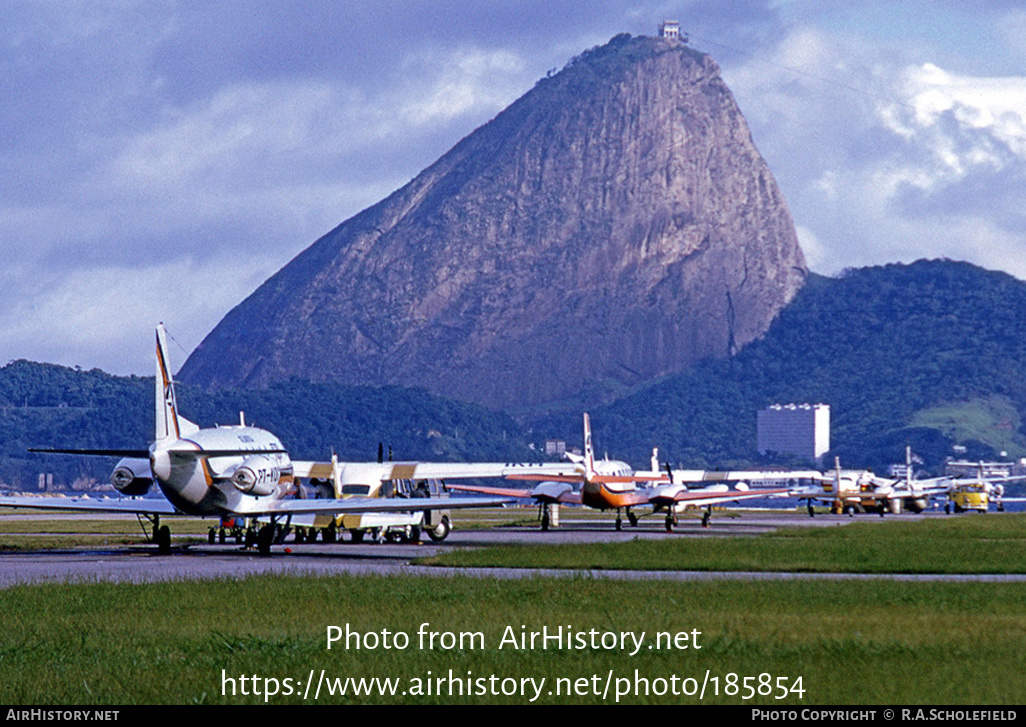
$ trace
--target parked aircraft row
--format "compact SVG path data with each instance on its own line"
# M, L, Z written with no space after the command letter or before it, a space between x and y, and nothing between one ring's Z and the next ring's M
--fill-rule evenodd
M570 465L565 473L554 477L547 473L517 472L506 477L513 480L542 480L541 484L530 490L469 485L451 485L450 490L532 500L540 506L542 530L547 530L551 522L552 507L562 504L582 505L601 510L614 510L616 514L616 529L621 530L623 513L634 527L639 523L634 508L650 505L655 513L664 513L666 531L671 531L678 522L678 513L685 508L706 508L702 523L707 526L713 505L788 493L788 487L753 490L746 485L748 481L779 479L783 481L819 477L815 471L789 472L674 470L668 467L660 469L658 452L654 449L649 471L635 471L626 462L595 459L589 415L584 413L584 452L579 456L568 454ZM692 489L689 485L699 485L708 482L720 483ZM722 483L737 483L732 487Z
M378 497L382 483L404 478L409 481L467 477L502 477L517 468L506 464L440 465L414 464L401 474L395 470L401 465L378 463L341 465L334 457L330 462L292 461L279 439L269 431L246 425L243 415L238 425L201 428L179 414L167 352L166 333L162 324L156 328L155 439L146 449L36 449L48 453L122 457L110 478L114 487L127 497L145 495L155 483L165 499L133 498L102 500L71 500L62 498L0 497L0 507L132 513L151 522L155 541L162 552L170 549L170 529L159 521L163 515L185 515L220 518L224 521L262 521L254 542L261 554L269 553L271 545L296 524L315 525L318 517L330 521L344 515L418 513L408 521L422 523L423 513L460 508L488 507L504 503L504 497L449 498L411 489L402 497ZM314 481L321 475L342 487L325 493L296 490L296 477ZM362 480L367 492L342 497L355 480ZM441 521L433 525L432 533L443 538L449 525ZM560 465L532 465L538 471L562 471Z
M836 460L834 471L713 471L676 469L660 464L654 449L649 470L636 470L625 462L595 458L589 415L583 417L584 450L560 463L467 463L389 462L341 462L334 456L326 462L293 461L277 437L264 429L248 426L240 413L239 425L201 428L179 414L167 355L166 334L162 324L156 328L155 439L146 449L35 449L40 452L121 457L110 480L125 499L73 500L61 498L1 497L0 506L132 513L148 520L160 551L170 549L170 529L159 521L162 515L185 515L220 518L220 528L211 528L210 540L226 538L226 525L241 540L243 521L251 525L246 534L262 555L294 528L299 536L320 531L333 540L338 529L348 529L355 541L372 532L418 541L423 531L436 540L445 539L451 527L449 509L489 507L526 499L539 505L541 530L550 528L554 506L569 504L615 511L617 531L625 514L631 525L638 525L638 507L663 515L667 532L677 526L679 513L688 508L705 508L702 525L707 525L714 505L772 496L806 500L811 516L814 501L830 502L837 511L859 507L880 512L923 511L929 498L966 486L951 478L911 479L911 451L907 451L905 479L880 478L867 471L842 470ZM468 484L443 486L443 481L476 480L486 478L540 482L533 490ZM140 498L156 485L165 499ZM997 486L981 477L977 487L994 492ZM781 483L770 488L750 488L752 481ZM449 497L446 490L476 495L472 497Z

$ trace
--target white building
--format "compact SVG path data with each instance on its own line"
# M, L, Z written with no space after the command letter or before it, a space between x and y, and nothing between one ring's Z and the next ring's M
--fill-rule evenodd
M566 444L564 440L548 439L545 442L544 450L546 455L549 456L562 457L566 450Z
M830 407L825 404L776 404L759 411L757 415L757 446L760 453L774 452L782 454L794 454L817 462L830 448Z
M659 26L659 37L667 39L680 39L679 21L663 21Z

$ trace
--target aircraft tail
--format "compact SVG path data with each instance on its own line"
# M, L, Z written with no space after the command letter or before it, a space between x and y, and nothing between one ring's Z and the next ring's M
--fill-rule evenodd
M839 496L841 493L841 472L839 460L839 456L835 456L834 481L833 480L834 490L834 494Z
M589 415L585 412L583 416L584 438L584 463L586 471L586 475L589 479L594 472L594 452L592 440L592 434Z
M196 425L178 415L173 379L168 359L165 327L162 323L157 325L156 334L155 416L155 440L159 441L170 438L176 439L199 430Z
M913 465L912 458L911 445L906 445L906 470L905 474L906 480L905 484L908 491L915 495L919 494L917 486L914 484L914 480L912 476L912 469Z

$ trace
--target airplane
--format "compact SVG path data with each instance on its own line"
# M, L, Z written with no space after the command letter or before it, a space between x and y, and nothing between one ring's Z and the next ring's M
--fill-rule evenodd
M616 530L622 530L622 514L626 514L631 526L638 526L638 517L632 510L637 507L652 506L654 512L666 512L665 527L670 532L677 523L678 510L688 507L706 507L707 511L703 517L703 526L707 526L713 504L787 493L787 489L749 489L742 481L766 477L781 477L783 473L743 472L709 472L698 470L664 470L659 467L657 451L654 449L650 471L636 471L626 462L595 458L589 414L583 416L584 438L584 455L565 454L571 462L564 472L517 472L507 475L506 479L543 481L532 490L458 485L449 485L451 490L533 500L539 505L541 530L548 530L552 520L551 508L560 504L582 505L596 509L616 511ZM690 489L685 482L739 481L735 490L720 484L696 490Z
M685 509L706 507L701 526L708 527L713 505L728 501L735 502L750 499L782 496L788 494L793 483L817 478L821 474L813 470L757 470L717 471L673 469L666 467L670 484L653 487L648 497L656 512L662 510L666 511L665 528L669 533L677 523L677 513ZM788 483L788 487L752 488L750 482L782 481ZM721 483L696 489L690 488L686 483L696 483L715 482ZM653 450L653 469L658 454ZM732 490L726 482L735 483Z
M454 487L445 483L454 479L479 479L500 478L524 472L561 474L565 466L548 463L500 463L392 462L389 447L389 461L385 462L380 444L377 462L340 462L334 454L331 463L316 464L302 473L307 482L296 479L300 497L309 498L400 497L417 498L439 494ZM447 510L344 513L336 516L317 515L315 520L293 519L294 524L309 527L314 538L318 529L322 531L326 540L331 540L338 531L347 530L354 542L362 542L367 535L392 542L418 542L422 531L434 542L445 540L453 525ZM303 536L297 532L297 540Z
M1023 498L1004 498L1005 484L1026 479L1026 475L1012 476L1005 474L985 476L985 472L991 465L982 461L974 465L977 471L975 478L951 478L949 487L946 492L945 512L949 513L953 506L955 514L966 511L987 512L991 501L995 503L999 512L1004 510L1004 503L1023 502ZM950 464L964 467L973 464L966 462L954 462Z
M363 513L402 513L493 506L507 502L504 498L457 498L441 497L391 498L356 496L343 499L301 499L293 497L296 477L311 476L324 468L325 463L293 462L277 437L269 431L247 425L242 414L238 425L203 428L179 415L172 375L168 363L166 332L162 323L156 328L155 439L147 449L31 449L37 452L121 457L110 478L113 485L126 499L75 499L30 497L1 497L0 507L132 513L151 522L154 541L162 554L170 551L170 528L160 524L160 516L183 515L206 517L258 519L265 523L256 534L255 543L261 556L269 554L271 545L285 536L293 517ZM156 483L165 500L130 497L146 494ZM339 467L336 460L327 467Z
M831 474L823 473L817 478L822 484L817 486L799 488L789 491L789 496L808 501L807 507L810 516L814 516L813 500L830 502L835 513L847 512L851 514L858 508L875 511L882 517L888 512L899 514L903 508L918 514L927 508L929 497L947 492L951 478L947 476L918 480L911 478L913 473L911 448L906 446L906 464L904 478L884 478L876 476L869 470L841 470L839 458L835 457L835 468Z

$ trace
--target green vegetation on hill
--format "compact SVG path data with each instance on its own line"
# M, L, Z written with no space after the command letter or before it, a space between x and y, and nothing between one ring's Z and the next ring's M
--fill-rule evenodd
M644 462L654 445L670 461L722 467L738 461L756 461L756 411L773 403L826 403L831 406L832 448L845 465L878 467L901 460L907 443L934 467L948 454L955 438L970 445L969 457L994 456L996 445L1011 449L1023 441L1022 414L1026 409L1026 285L1008 275L957 262L924 260L908 265L897 264L849 271L835 279L813 275L760 341L753 342L732 359L707 361L682 374L669 377L615 403L591 410L597 446L610 448L618 456ZM560 434L575 442L580 438L579 416L565 415L534 423L536 428ZM982 400L1006 413L999 416L979 417Z
M1022 429L1022 418L1008 397L999 395L984 396L965 402L957 402L921 410L912 417L911 425L936 430L955 441L978 441L998 452L1005 451L1009 457L1018 458L1026 456L1026 436Z
M296 459L327 459L334 450L341 458L362 461L375 459L379 441L393 448L395 459L427 459L453 461L472 459L522 460L537 456L529 450L518 426L509 416L476 406L442 399L414 389L359 387L294 381L257 390L229 390L213 393L180 384L177 390L181 415L203 426L238 423L241 410L250 424L267 428L279 436ZM142 377L116 377L97 370L85 371L18 360L0 369L0 486L35 490L39 473L53 473L56 485L71 486L76 480L105 483L116 459L110 458L28 454L27 447L122 448L145 447L153 438L153 379Z

